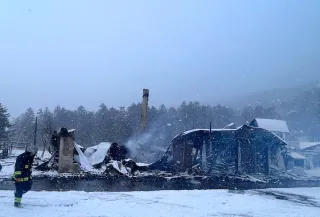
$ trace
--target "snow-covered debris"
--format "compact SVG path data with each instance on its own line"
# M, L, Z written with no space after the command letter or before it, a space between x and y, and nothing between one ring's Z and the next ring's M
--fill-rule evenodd
M229 129L236 128L236 127L235 123L231 123L227 125L222 129Z
M257 127L259 127L267 130L273 132L289 133L289 130L286 121L273 119L269 119L255 118L252 123L255 121L256 121Z
M90 147L85 150L84 154L88 159L90 163L93 166L102 163L104 160L111 145L111 143L107 142L103 142L95 146Z
M125 166L119 161L112 161L106 165L108 171L110 175L123 175L128 176L129 174L129 172Z
M80 148L78 144L75 143L75 148L79 155L77 156L79 157L74 159L79 161L77 162L79 163L81 168L85 171L94 171L94 170L90 163L88 159L83 153Z
M151 164L143 163L137 163L138 166L149 166Z
M128 174L128 173L127 169L123 166L121 162L117 161L113 161L111 164L113 165L113 167L120 171L122 173L126 175Z

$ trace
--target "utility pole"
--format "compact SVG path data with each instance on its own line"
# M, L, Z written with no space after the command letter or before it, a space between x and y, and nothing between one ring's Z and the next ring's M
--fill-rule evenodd
M32 145L36 146L37 134L37 115L36 117L35 123L34 136L34 144Z

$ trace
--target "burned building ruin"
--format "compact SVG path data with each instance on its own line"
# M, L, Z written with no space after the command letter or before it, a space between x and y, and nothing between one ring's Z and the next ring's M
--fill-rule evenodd
M255 174L259 173L268 175L273 171L278 171L285 170L284 159L284 155L286 148L286 143L279 137L270 131L260 128L245 125L236 129L196 129L188 131L178 135L174 138L168 151L168 155L170 155L170 160L172 167L175 171L185 171L193 168L197 166L201 168L206 174L222 173L245 174Z

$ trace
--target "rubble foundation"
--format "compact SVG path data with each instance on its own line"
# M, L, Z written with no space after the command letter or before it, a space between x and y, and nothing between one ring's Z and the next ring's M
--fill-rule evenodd
M281 178L273 179L270 176L269 180L259 180L248 177L214 176L210 177L200 176L177 176L171 177L159 176L137 177L108 177L100 175L83 174L81 175L66 177L48 177L44 176L35 178L32 190L35 191L84 191L88 192L103 191L115 192L128 191L144 191L167 190L188 190L223 189L244 189L242 190L251 189L276 188L309 187L320 187L320 179L297 179ZM0 182L0 190L14 190L14 184L10 179L5 179Z

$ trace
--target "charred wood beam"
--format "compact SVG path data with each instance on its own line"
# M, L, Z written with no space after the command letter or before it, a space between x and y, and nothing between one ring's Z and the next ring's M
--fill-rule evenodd
M227 147L223 149L218 152L217 149L216 149L212 147L211 151L212 149L211 155L210 155L206 158L209 159L210 163L210 166L208 170L208 174L210 174L213 168L215 167L216 163L218 157L222 155L225 151L229 149L230 145L227 146Z
M242 170L241 169L241 142L238 140L236 148L236 154L237 152L236 159L236 173L239 174L240 174Z
M256 146L252 145L251 141L249 140L251 139L247 139L250 146L251 146L252 150L253 166L253 173L256 173L257 171L257 153Z
M199 149L196 149L196 152L193 158L193 162L195 162L199 153Z
M271 150L269 146L267 148L267 154L266 152L267 156L266 171L266 175L270 175L271 161Z

